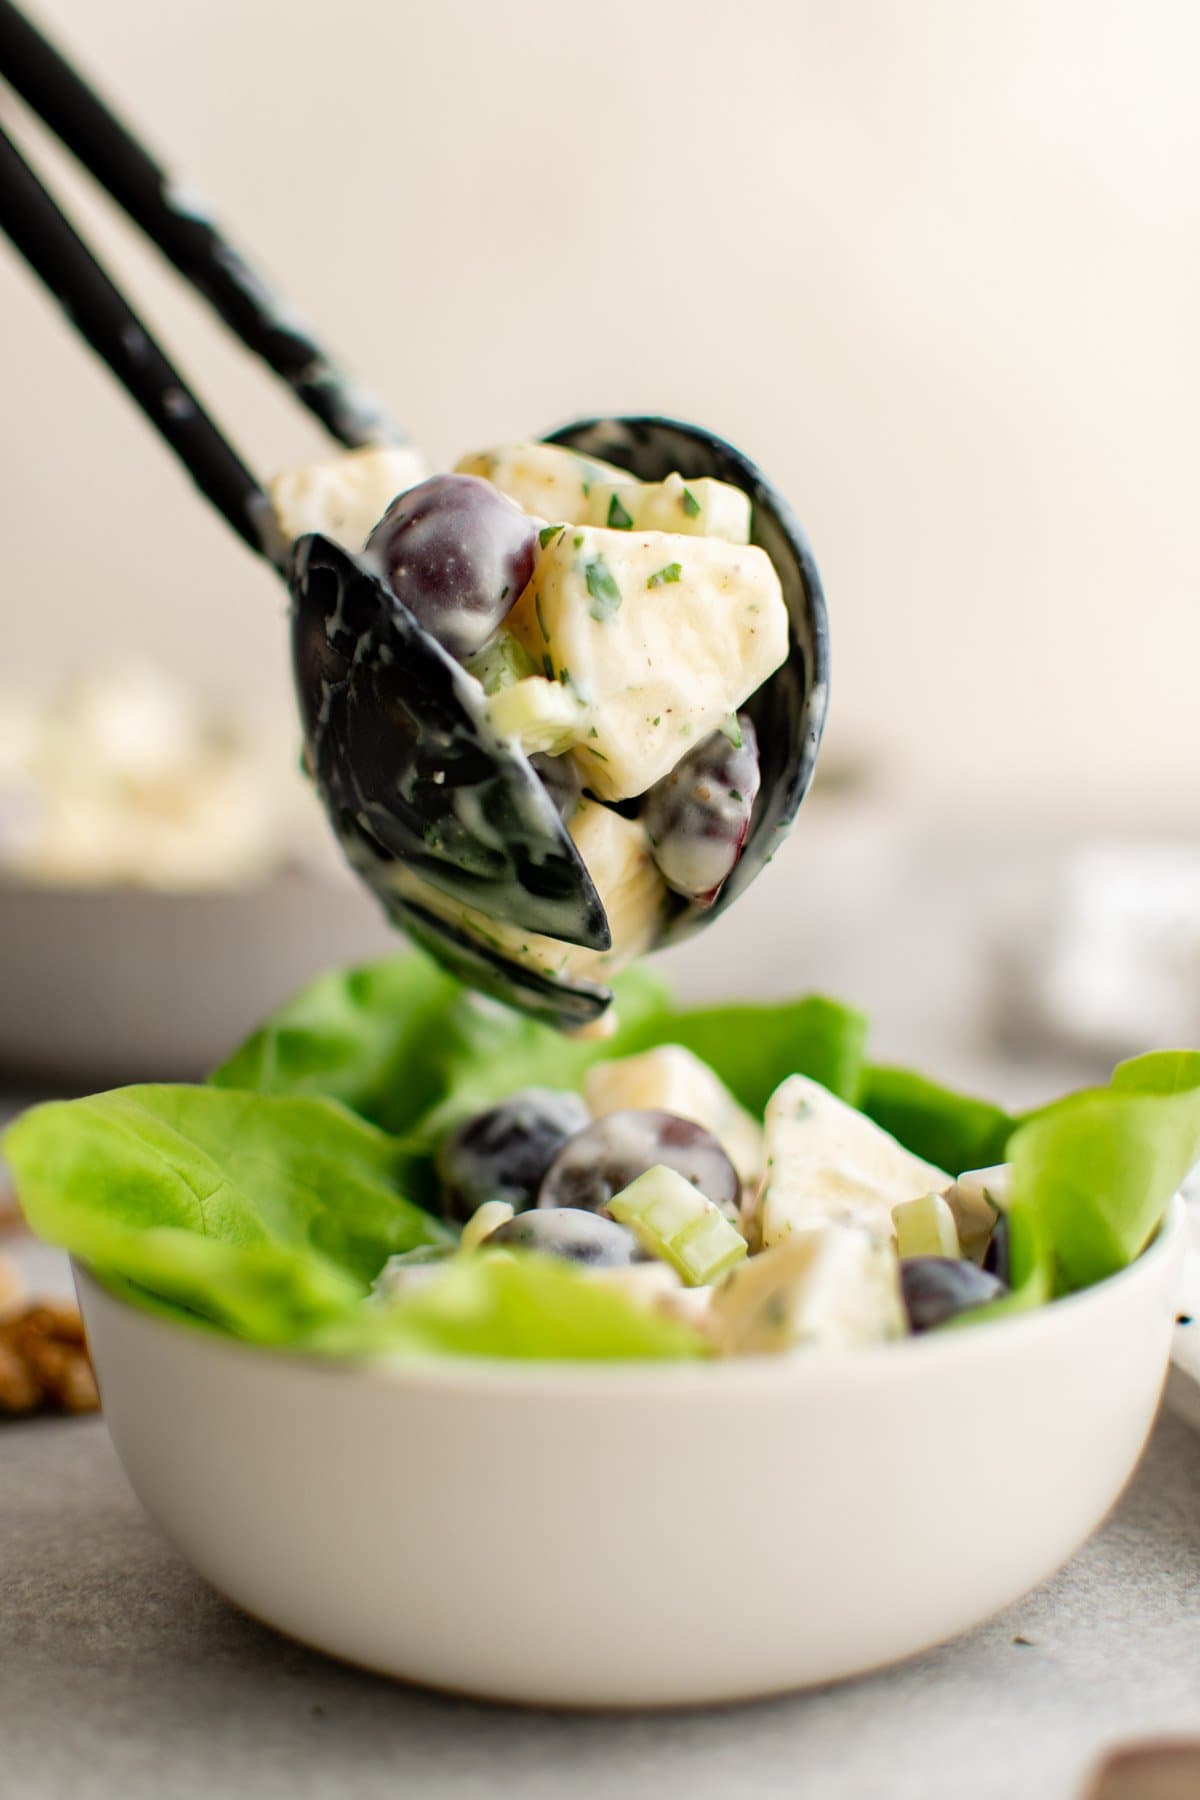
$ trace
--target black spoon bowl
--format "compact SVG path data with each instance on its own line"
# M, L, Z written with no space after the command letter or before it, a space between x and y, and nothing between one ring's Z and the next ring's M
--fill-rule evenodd
M461 918L463 907L493 923L602 951L612 942L603 905L550 795L525 753L494 734L477 684L396 599L369 562L314 534L295 545L291 575L293 664L308 766L345 855L396 924L468 985L563 1029L578 1029L598 1019L612 1001L611 990L597 983L548 976L510 955L500 939ZM613 463L642 479L713 476L742 488L753 502L753 536L776 565L792 625L789 658L748 704L759 735L762 781L743 855L712 906L678 902L658 939L661 945L688 937L726 909L771 856L793 820L812 777L823 724L828 677L828 628L820 580L806 538L782 498L751 461L722 440L696 427L663 418L590 419L563 428L546 440Z

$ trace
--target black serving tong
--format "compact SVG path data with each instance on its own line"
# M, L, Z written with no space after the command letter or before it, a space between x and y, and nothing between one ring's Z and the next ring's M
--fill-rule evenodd
M293 664L308 765L342 849L394 922L469 984L560 1027L584 1026L605 1011L612 993L599 984L544 976L442 916L447 902L516 928L604 951L611 941L603 906L550 795L526 756L494 735L473 682L361 561L317 534L293 546L281 543L265 491L6 134L0 130L0 225L233 531L287 580L292 596ZM172 180L11 0L0 0L0 76L52 130L247 347L279 375L337 442L349 448L404 441L376 403L348 378L180 184ZM807 541L781 495L739 451L701 429L668 419L582 420L549 438L656 481L672 471L733 481L752 497L755 537L778 567L793 629L789 658L752 701L764 775L743 856L713 907L677 903L660 941L685 937L724 910L772 855L809 787L820 739L828 686L828 629L821 585Z
M234 532L285 577L292 591L295 661L301 718L311 733L321 701L336 726L308 742L308 761L342 847L396 922L480 987L561 1024L583 1023L601 1013L610 996L599 987L548 982L496 952L462 950L463 934L396 890L397 863L410 868L442 894L491 915L496 895L504 895L503 921L526 933L554 929L555 936L602 951L611 941L603 907L551 798L524 755L496 740L463 672L368 570L320 536L303 540L301 556L280 542L262 486L4 131L0 130L0 226ZM0 76L48 125L252 352L282 377L338 443L351 448L402 441L400 432L277 300L244 256L166 173L10 0L0 0ZM352 691L312 690L313 636L333 587L351 589L363 639ZM445 812L444 789L453 785L456 799L475 793L483 830L437 831ZM381 789L379 757L356 770L346 759L390 731L389 794ZM426 778L447 741L454 747L438 793ZM338 661L346 639L328 632L323 680ZM423 800L440 802L425 819L419 812ZM402 643L404 658L383 664ZM497 832L510 832L498 853Z

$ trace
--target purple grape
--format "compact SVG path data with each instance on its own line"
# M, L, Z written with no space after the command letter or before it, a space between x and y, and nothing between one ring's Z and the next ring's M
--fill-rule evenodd
M760 779L757 739L753 724L747 715L738 715L741 743L736 745L720 730L697 744L674 769L648 792L642 813L652 855L666 883L679 894L702 905L711 904L738 861L745 843Z
M647 1259L633 1233L612 1220L589 1211L570 1208L555 1208L518 1214L488 1235L481 1247L518 1247L530 1249L594 1267L614 1268L627 1267Z
M968 1261L930 1255L907 1258L901 1262L901 1283L903 1298L912 1331L918 1333L934 1329L961 1313L997 1299L1007 1291L1004 1281Z
M537 1202L538 1208L581 1208L595 1213L604 1211L614 1195L652 1167L662 1164L679 1172L731 1218L737 1214L740 1189L737 1173L719 1141L703 1126L661 1110L623 1110L598 1119L569 1139L557 1154L541 1182Z
M508 613L532 575L538 535L536 522L484 480L471 475L437 475L396 498L369 537L364 554L374 561L391 590L428 633L460 660L482 648Z
M588 1114L582 1099L575 1093L530 1087L460 1124L439 1146L434 1163L442 1184L442 1209L447 1218L464 1222L487 1200L502 1200L521 1210L534 1205L543 1176L566 1141L588 1124Z

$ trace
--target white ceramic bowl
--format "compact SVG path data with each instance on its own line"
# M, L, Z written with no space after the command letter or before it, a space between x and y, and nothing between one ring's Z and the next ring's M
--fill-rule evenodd
M260 1349L143 1313L112 1297L81 1270L76 1275L109 1426L128 1475L146 1509L205 1579L252 1615L319 1649L396 1677L500 1700L570 1706L635 1706L730 1701L838 1679L919 1651L979 1623L1056 1570L1101 1522L1131 1473L1150 1428L1164 1377L1187 1224L1178 1201L1163 1232L1135 1266L1092 1290L1014 1320L860 1352L714 1365L548 1365L469 1361L391 1368L336 1365Z

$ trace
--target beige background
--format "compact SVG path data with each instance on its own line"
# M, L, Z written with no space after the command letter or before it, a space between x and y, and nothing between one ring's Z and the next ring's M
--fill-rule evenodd
M836 658L831 750L872 759L897 794L973 813L1027 802L1047 811L1192 822L1200 730L1194 671L1200 646L1197 417L1200 409L1200 123L1195 91L1200 12L1186 0L918 5L535 0L440 5L354 0L43 0L41 12L360 370L369 373L436 459L594 409L679 411L742 441L790 491L815 543L831 596ZM275 705L286 696L281 594L197 503L157 444L7 255L0 257L4 677L26 683L139 645L210 685ZM168 339L263 470L306 458L315 438L120 227L93 210Z

